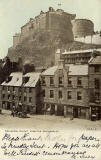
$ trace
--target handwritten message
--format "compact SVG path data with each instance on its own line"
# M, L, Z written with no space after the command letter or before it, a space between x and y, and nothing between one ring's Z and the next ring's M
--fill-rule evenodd
M94 134L90 131L82 132L70 131L72 132L54 131L43 131L23 130L5 130L1 137L1 152L3 156L6 159L17 159L21 158L22 159L26 157L26 158L31 159L32 156L34 160L35 159L39 159L41 156L41 159L50 159L54 160L57 159L61 160L66 159L73 160L71 159L80 160L88 159L93 160L100 160L97 158L101 157L101 138L100 134L96 133Z

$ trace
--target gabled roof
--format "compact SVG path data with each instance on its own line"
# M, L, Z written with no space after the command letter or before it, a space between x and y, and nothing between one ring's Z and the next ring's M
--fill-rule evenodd
M89 64L101 64L101 56L97 56L89 60Z
M23 85L25 87L35 87L40 77L40 73L32 72L28 72L30 73L26 73L23 77L29 77L29 78L28 82Z
M22 84L22 72L14 72L12 73L11 73L9 77L11 77L11 79L8 83L5 81L0 85L11 86L21 86Z
M83 76L87 75L88 75L88 65L81 65L77 64L79 65L69 64L65 66L66 71L67 69L67 74L71 76L73 75L77 75L79 76L82 75L80 76L85 75ZM51 67L42 73L42 75L47 76L54 76L54 75L56 71L56 70L60 68L59 66L53 66L55 67Z
M42 75L47 76L48 75L49 76L53 76L56 71L58 68L58 66L54 66L52 67L51 67L47 69L43 72L42 71Z

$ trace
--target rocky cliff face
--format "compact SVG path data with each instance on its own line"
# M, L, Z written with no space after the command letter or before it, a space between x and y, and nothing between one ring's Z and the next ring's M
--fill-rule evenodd
M55 55L56 49L59 48L59 49L74 50L86 49L93 48L97 48L101 47L101 45L96 45L86 44L79 42L75 42L74 39L72 28L73 27L71 21L75 19L76 15L67 13L60 9L56 10L56 11L51 7L50 7L48 12L45 12L45 13L41 11L40 15L36 16L33 20L33 18L29 19L31 20L23 26L21 28L21 33L14 36L13 39L13 47L9 48L8 51L8 57L9 57L11 61L18 61L19 57L22 57L22 59L25 63L26 60L28 60L33 63L36 67L38 66L42 66L47 67L54 65ZM81 28L84 27L86 26L82 26ZM75 26L78 27L78 25Z
M8 55L11 61L17 61L19 57L23 57L21 58L25 61L29 59L29 60L34 62L35 64L35 66L41 66L43 65L48 66L54 64L54 59L55 51L58 47L61 48L63 44L67 45L66 44L68 40L68 37L61 35L64 33L56 32L48 32L43 31L45 32L39 32L35 34L31 37L28 37L24 39L21 43L14 48L13 47L8 49Z
M97 48L101 47L101 45L87 44L79 42L74 41L70 41L70 39L68 39L68 36L65 36L65 33L57 31L45 31L41 32L41 31L26 38L20 43L15 47L13 47L8 49L8 56L10 59L10 60L15 62L18 61L19 57L22 57L23 61L30 60L30 62L33 62L36 67L42 66L46 67L47 65L48 67L53 65L54 64L55 56L55 52L57 48L69 50L78 50L82 49Z

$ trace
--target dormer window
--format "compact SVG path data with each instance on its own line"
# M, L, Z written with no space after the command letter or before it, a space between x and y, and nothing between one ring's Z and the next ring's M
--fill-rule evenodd
M24 84L25 84L29 81L29 77L24 77Z
M12 76L10 76L6 79L6 83L10 82L12 78Z

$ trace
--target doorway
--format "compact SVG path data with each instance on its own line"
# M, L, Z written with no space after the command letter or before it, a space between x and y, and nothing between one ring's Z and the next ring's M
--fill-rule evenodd
M74 118L78 118L78 108L73 108L73 116Z
M51 115L55 114L55 105L53 104L51 104Z
M11 103L7 102L7 110L10 110L10 104Z

